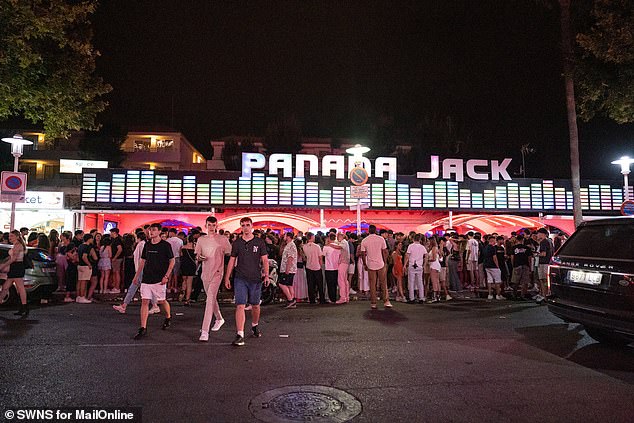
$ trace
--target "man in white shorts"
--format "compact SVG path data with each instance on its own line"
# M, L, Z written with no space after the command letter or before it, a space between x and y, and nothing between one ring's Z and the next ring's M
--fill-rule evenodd
M168 282L175 263L171 246L169 243L161 239L161 224L155 223L150 226L150 241L145 243L138 268L132 282L137 284L142 273L143 277L140 290L142 299L141 312L141 325L133 339L138 340L143 338L147 332L146 328L149 311L149 304L151 300L157 303L164 308L166 318L161 329L167 329L170 325L171 321L170 306L166 299L166 285Z
M493 300L492 288L495 287L497 300L502 300L506 299L501 294L501 273L500 264L497 257L495 245L496 243L496 236L490 235L487 240L487 243L483 251L484 261L484 268L486 275L488 291L488 299Z

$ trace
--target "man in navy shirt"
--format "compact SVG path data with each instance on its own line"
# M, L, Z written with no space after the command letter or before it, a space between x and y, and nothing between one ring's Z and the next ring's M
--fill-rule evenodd
M269 267L267 249L265 241L261 238L254 236L252 219L245 217L240 222L243 237L238 238L232 245L231 255L225 275L225 285L228 290L231 286L230 279L231 273L235 270L234 287L236 310L236 325L237 335L232 344L236 346L244 346L245 306L248 302L252 307L252 328L253 336L257 338L261 336L258 326L260 314L260 302L262 283L268 286L269 282Z

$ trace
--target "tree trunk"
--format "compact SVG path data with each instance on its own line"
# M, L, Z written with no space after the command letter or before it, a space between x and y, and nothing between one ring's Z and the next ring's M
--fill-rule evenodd
M577 121L573 76L574 62L571 34L571 19L570 10L571 0L559 0L561 15L560 19L561 23L562 50L565 87L566 93L567 115L569 130L570 150L571 174L573 198L573 209L575 228L583 221L580 193L580 180L579 147Z

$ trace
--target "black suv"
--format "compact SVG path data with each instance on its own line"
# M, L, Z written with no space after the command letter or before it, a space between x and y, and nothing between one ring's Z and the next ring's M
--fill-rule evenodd
M599 342L620 345L626 345L634 340L634 218L626 217L590 221L582 223L571 237L554 255L549 266L548 279L551 294L547 297L546 301L550 311L565 321L583 324L588 334Z

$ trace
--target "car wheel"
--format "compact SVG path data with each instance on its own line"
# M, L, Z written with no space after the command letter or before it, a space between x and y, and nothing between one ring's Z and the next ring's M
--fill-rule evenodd
M590 327L586 327L585 329L588 335L600 343L613 346L620 347L624 347L628 345L631 341L627 339L621 337L609 331Z
M16 290L14 286L11 286L9 290L5 291L0 291L0 305L7 304L15 304L19 301L17 301L18 295Z

